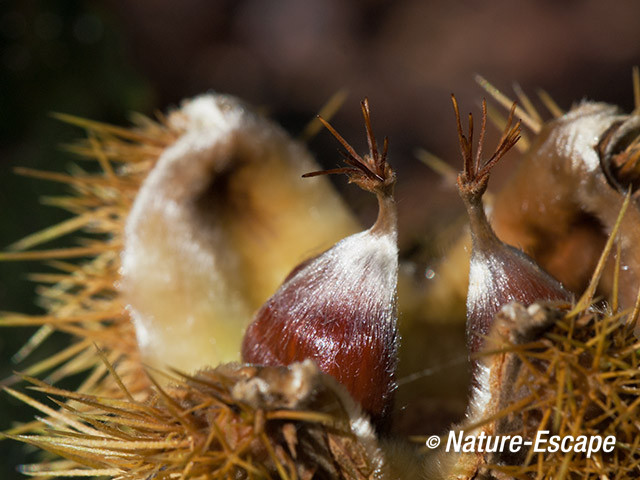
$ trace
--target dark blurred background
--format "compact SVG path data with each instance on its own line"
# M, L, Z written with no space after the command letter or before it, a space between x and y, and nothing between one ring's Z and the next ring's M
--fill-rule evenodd
M462 210L455 193L438 176L416 160L413 150L422 146L457 166L459 162L449 94L455 92L464 110L476 110L483 93L472 78L478 72L509 94L514 80L533 95L537 87L545 88L564 109L583 97L615 103L627 110L632 109L631 66L640 63L640 3L633 0L608 1L546 0L475 2L417 1L261 0L139 0L135 1L23 0L0 3L0 249L28 234L65 218L64 212L38 205L38 196L64 192L61 186L15 176L11 169L17 165L48 170L64 170L75 160L58 148L83 133L50 117L50 112L61 112L124 125L133 110L147 114L178 104L181 99L210 90L235 94L260 107L296 136L324 103L341 88L351 93L332 123L360 149L365 144L358 103L366 94L371 100L375 132L390 137L390 160L398 171L401 242L405 255L412 255ZM33 285L25 279L26 273L40 270L38 264L0 262L0 310L36 313ZM0 329L0 377L5 378L15 367L9 359L32 332L23 329ZM15 465L29 460L24 447L4 440L0 444L0 479L19 478ZM8 427L12 421L28 419L34 412L0 393L0 430ZM324 166L336 165L335 142L324 131L309 144ZM343 190L365 222L372 217L375 208L353 189ZM43 356L57 347L52 342L37 355Z

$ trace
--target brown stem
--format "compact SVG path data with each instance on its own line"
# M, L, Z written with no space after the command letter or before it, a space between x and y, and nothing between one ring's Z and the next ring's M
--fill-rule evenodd
M397 230L397 211L395 201L391 192L388 194L382 193L378 193L377 196L379 208L377 220L370 230L372 233L383 234L396 234Z
M482 200L481 195L473 194L466 196L461 191L461 195L465 204L469 219L472 236L472 241L475 247L486 246L490 243L496 243L500 242L487 219Z

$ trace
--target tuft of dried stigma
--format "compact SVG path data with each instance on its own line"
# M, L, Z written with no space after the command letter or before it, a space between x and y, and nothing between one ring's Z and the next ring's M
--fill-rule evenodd
M349 181L355 183L363 189L372 193L391 194L395 181L395 174L387 162L388 144L388 137L383 138L383 149L380 155L371 124L369 103L366 97L361 104L365 125L369 150L369 154L362 157L351 146L329 123L320 116L317 117L323 125L330 131L346 150L346 152L340 151L348 167L344 167L307 173L303 177L305 178L328 174L345 174L349 177Z

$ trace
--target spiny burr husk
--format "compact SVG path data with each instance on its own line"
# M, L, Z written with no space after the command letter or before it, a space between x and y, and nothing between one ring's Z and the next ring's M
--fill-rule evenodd
M483 425L483 417L489 421L483 427L492 429L495 434L520 435L528 439L534 438L537 431L548 430L550 435L569 436L615 436L616 442L612 452L596 451L589 458L583 453L544 452L535 454L532 447L518 455L500 454L487 455L483 469L519 478L634 478L640 473L640 431L635 410L640 398L637 385L640 380L640 367L637 351L637 341L629 324L630 313L597 312L591 309L568 313L548 305L535 304L528 308L514 304L503 309L496 319L496 325L488 340L494 353L484 359L492 371L493 381L500 386L492 392L493 410L471 420Z
M116 286L120 278L120 255L124 241L124 224L140 184L154 165L158 157L182 132L160 119L158 123L141 116L135 117L135 127L126 129L60 114L62 120L86 128L88 139L66 147L71 152L97 163L102 169L97 173L88 173L76 167L72 174L17 169L19 173L41 179L63 183L71 190L67 195L42 199L45 204L65 209L73 215L70 219L29 236L10 246L8 252L0 253L0 260L43 260L55 269L54 273L35 274L30 277L40 284L38 303L45 307L47 313L40 315L29 315L6 313L0 318L0 326L17 326L40 327L30 340L14 355L14 361L19 364L55 331L67 333L74 339L71 344L52 356L21 369L24 374L36 376L48 373L47 381L56 382L68 376L88 371L86 379L78 389L83 392L98 391L106 395L119 395L117 387L94 348L94 343L100 345L109 361L114 365L135 396L149 386L141 367L134 329ZM53 250L31 250L52 239L77 232L84 232L76 241L77 245ZM18 377L5 380L5 384L15 382Z
M398 259L396 209L392 194L396 176L386 162L387 144L386 139L382 152L378 152L371 128L368 103L365 99L362 105L370 151L364 158L359 156L332 127L327 126L347 150L346 163L350 166L319 173L346 173L351 181L376 194L379 205L378 219L370 229L345 238L323 253L305 261L295 268L279 289L258 311L244 338L242 352L243 362L268 365L285 365L308 358L313 359L322 370L338 380L372 417L378 426L384 425L390 412L395 385L398 339L396 298Z
M639 309L619 311L614 297L612 307L594 308L594 294L630 203L629 194L618 215L612 232L602 252L589 286L575 304L552 302L537 302L527 307L518 303L506 304L494 318L482 352L477 355L477 370L467 420L461 427L477 438L484 435L496 438L516 435L531 443L531 448L514 451L496 448L444 458L440 462L454 478L510 478L514 477L564 478L575 468L580 472L597 473L607 477L618 468L618 461L625 461L623 477L639 468L640 457L615 454L610 450L596 448L585 455L587 442L590 446L593 438L617 439L617 427L622 427L625 441L629 441L629 429L639 429L634 415L624 411L640 402L639 391L634 387L638 375L637 342L633 332ZM543 432L560 442L572 436L576 446L576 451L536 449L537 432Z
M36 390L65 401L64 407L49 424L50 428L38 434L13 436L19 440L59 455L65 459L21 467L24 473L39 477L59 476L72 477L97 476L132 480L185 478L202 480L223 478L378 479L389 478L389 471L371 425L344 389L332 378L320 372L310 360L285 367L258 367L229 364L201 371L192 376L177 373L169 387L161 388L157 383L147 401L135 401L122 384L126 401L62 390L32 379ZM29 404L48 414L47 406L26 397Z
M92 368L82 391L106 388L119 395L92 345L96 342L128 381L132 391L143 390L148 384L140 367L139 339L143 340L144 359L164 367L169 364L191 371L220 360L212 344L227 345L226 355L239 359L240 337L253 309L261 305L303 253L323 248L356 229L356 222L324 178L302 183L298 175L316 166L306 150L269 121L258 116L232 96L203 95L155 122L140 115L134 117L135 125L128 129L59 114L60 119L87 129L88 138L65 148L102 168L93 174L77 168L70 174L19 169L20 173L69 185L70 195L44 199L46 203L68 210L74 217L13 244L0 260L46 260L58 271L31 277L41 284L39 301L48 311L43 315L4 314L0 320L3 326L42 326L14 358L19 363L55 330L73 335L74 345L23 370L24 374L37 375L47 372L51 382ZM244 285L242 295L215 297L221 291L205 283L213 275L225 285L227 276ZM31 250L52 239L81 231L85 234L75 246L53 250ZM209 316L205 305L246 305L233 311L246 310L246 318ZM151 299L169 310L153 318L159 324L150 328L143 311ZM221 266L213 273L191 268L195 258ZM177 338L194 329L201 319L203 330L181 343ZM241 209L244 215L229 215L221 206L228 203ZM183 313L169 322L165 314L184 306ZM196 240L212 236L216 239L206 246ZM137 336L131 321L132 312L138 321ZM185 215L172 223L172 215L179 211ZM223 325L212 334L210 323ZM257 240L264 249L254 248ZM123 248L126 268L122 269Z
M638 344L633 332L635 312L595 309L591 306L570 308L547 302L537 302L527 307L516 302L505 306L496 315L483 352L477 356L483 368L482 395L475 397L467 418L462 424L452 427L453 432L461 431L467 436L483 437L520 436L533 442L531 446L525 446L518 452L503 451L445 452L443 447L427 464L427 478L466 480L477 479L493 480L547 478L559 479L616 478L636 478L640 472L640 428L635 410L640 402L640 360L637 354ZM542 431L545 438L556 435L560 438L587 436L576 452L548 451L534 452L535 436ZM612 451L596 449L587 455L586 445L591 437L605 438L615 436L615 445Z
M185 103L180 110L169 116L168 122L181 126L185 133L161 154L156 165L141 186L126 222L121 289L135 325L138 343L145 361L161 368L167 365L189 371L224 361L239 360L242 335L254 312L273 292L299 260L311 252L319 252L356 229L356 222L325 178L305 183L299 179L302 174L317 167L305 148L272 122L254 113L238 99L223 95L203 95Z

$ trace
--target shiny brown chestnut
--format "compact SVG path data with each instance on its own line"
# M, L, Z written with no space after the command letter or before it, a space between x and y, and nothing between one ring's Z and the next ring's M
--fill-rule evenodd
M497 237L486 216L482 200L487 187L491 169L516 143L520 137L520 121L512 126L515 109L515 103L511 109L505 130L494 152L488 160L484 161L482 157L487 119L486 102L483 101L482 122L478 148L474 159L473 148L473 120L470 114L468 139L463 133L457 100L452 96L453 106L456 118L458 135L464 166L457 180L458 190L463 200L469 217L472 240L472 251L470 263L469 286L467 298L467 340L471 354L478 352L482 347L484 338L489 332L494 316L502 306L515 301L528 306L536 300L572 300L572 295L560 283L543 270L528 256L520 250L504 243Z
M242 346L242 358L245 362L264 365L285 365L311 358L321 370L337 379L372 418L379 429L384 427L391 408L394 391L398 341L396 295L398 260L397 237L397 216L393 192L395 174L387 162L388 141L385 137L382 153L378 149L372 130L368 100L361 102L370 153L362 157L323 119L324 124L346 149L343 153L346 167L307 174L305 178L323 174L342 173L363 189L376 195L379 207L378 219L370 229L345 238L323 253L303 262L295 268L273 296L260 308L246 332Z

